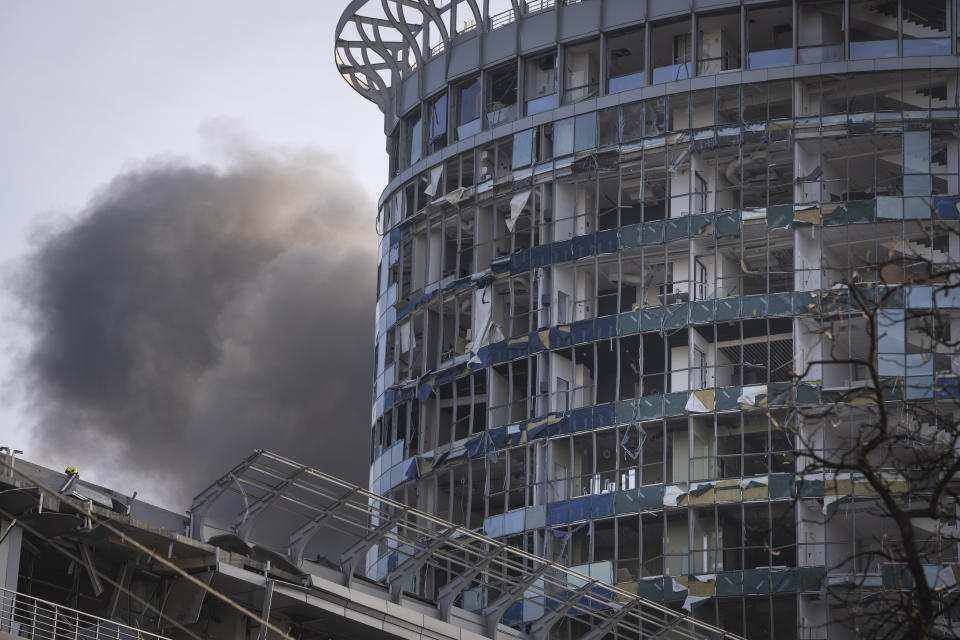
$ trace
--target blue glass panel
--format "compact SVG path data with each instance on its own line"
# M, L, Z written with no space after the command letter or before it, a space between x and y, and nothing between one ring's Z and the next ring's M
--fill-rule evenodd
M614 494L612 493L593 496L591 507L591 517L596 518L602 517L613 514L614 506Z
M503 535L503 515L498 515L496 516L492 516L485 519L483 528L485 533L488 537L499 537Z
M928 195L918 197L903 197L903 204L904 208L903 215L904 219L926 219L932 217L931 199ZM910 178L924 178L929 181L930 176L904 176L905 188ZM916 185L911 184L911 188L915 188Z
M553 109L557 107L557 95L555 93L527 101L526 108L527 115L532 115Z
M575 124L575 118L568 118L554 123L553 128L553 153L554 157L559 157L572 154L574 150Z
M937 384L937 395L939 398L950 399L956 399L960 398L960 384L958 384L959 379L957 377L949 376L949 377L940 377Z
M645 86L645 72L639 72L615 78L610 78L608 85L608 93L611 94L638 88Z
M653 84L683 79L691 78L691 62L679 64L655 68L653 71Z
M925 38L921 39L903 39L903 55L907 56L950 55L950 40L946 38Z
M580 344L592 341L596 339L596 332L594 319L586 319L570 324L571 337L574 344Z
M409 142L410 146L409 153L409 164L411 165L415 163L420 159L422 152L422 124L419 118L411 125L410 132L410 137Z
M617 230L613 229L612 230L602 231L596 234L596 247L597 253L615 253L618 249L618 237Z
M592 234L584 236L578 236L573 239L572 254L572 259L578 259L593 255L595 251L596 241L596 237Z
M895 40L883 40L856 42L850 42L850 59L858 59L892 57L897 57L897 41Z
M458 126L457 129L457 136L458 140L462 140L466 138L478 134L482 129L482 122L480 118L476 119Z
M791 65L792 63L792 49L787 48L785 49L774 49L762 51L750 52L748 55L748 66L752 69Z
M931 353L911 353L905 355L905 362L908 374L912 376L927 374L932 374L933 370L933 358ZM932 381L930 381L927 386L932 385Z
M541 245L531 249L530 260L531 268L538 268L546 266L551 263L551 245Z
M595 322L595 333L596 339L602 339L615 337L617 334L617 315L598 317Z
M930 174L931 144L929 131L903 131L903 154L904 158L903 167L904 174ZM929 191L925 193L905 193L905 195L927 195Z
M457 117L457 122L462 125L467 123L475 119L479 122L481 85L479 77L460 87L459 93L459 105Z
M801 48L798 53L799 55L799 62L802 64L823 62L835 60L841 60L843 57L843 44Z
M521 600L511 604L504 613L502 617L502 623L508 626L518 624L522 621L523 601Z
M503 517L503 535L509 535L520 532L524 530L524 509L518 509L506 513Z
M907 307L914 309L930 309L933 305L933 287L927 286L909 286L907 296Z
M612 425L616 422L615 411L615 403L607 403L595 406L594 409L594 426L599 427Z
M575 498L569 501L570 509L570 521L584 520L590 518L591 508L591 496L584 496L579 498Z
M530 270L530 262L531 258L529 249L514 253L510 257L510 272L514 275L526 272Z
M904 354L887 353L878 355L878 373L882 376L895 376L899 377L904 375L905 362L905 358Z
M934 212L936 217L943 219L957 219L960 215L960 209L957 208L960 202L956 196L941 196L934 198Z
M570 411L570 418L572 429L575 431L581 431L590 429L593 425L593 410L590 406L586 408L577 409Z
M525 167L530 165L532 161L532 152L533 128L514 135L512 158L512 168L515 169Z
M574 150L577 152L594 148L598 145L596 141L597 117L596 111L590 113L577 116L575 124L575 137Z
M551 526L565 523L569 521L569 502L563 501L564 502L551 503L547 505L547 524Z
M556 242L551 245L551 258L554 263L571 260L573 256L572 247L573 243L571 239L566 241Z
M918 399L931 398L934 392L933 375L922 375L920 376L908 376L905 381L905 393L907 399Z

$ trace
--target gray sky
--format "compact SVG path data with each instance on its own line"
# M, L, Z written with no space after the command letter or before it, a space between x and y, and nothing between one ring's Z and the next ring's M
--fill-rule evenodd
M354 93L336 73L333 58L333 30L346 0L286 0L279 2L228 0L133 2L126 0L49 1L9 0L0 4L0 240L0 258L9 272L30 249L39 229L55 227L87 210L91 198L120 173L140 168L144 162L159 157L190 164L230 162L222 141L226 138L262 149L304 147L333 154L375 202L385 182L386 168L381 116L375 106ZM0 399L0 443L26 450L26 458L57 467L72 462L36 444L37 417L27 405L38 402L34 389L25 386L19 370L31 336L18 317L19 301L6 295L0 372L8 382ZM369 206L367 240L371 246L376 242L373 206ZM369 358L370 344L358 348L358 357ZM96 469L84 477L98 480Z

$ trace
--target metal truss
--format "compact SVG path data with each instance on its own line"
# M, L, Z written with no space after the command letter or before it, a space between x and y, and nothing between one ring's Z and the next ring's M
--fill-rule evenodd
M335 34L335 60L342 77L360 94L378 105L382 111L387 111L387 88L397 86L410 70L417 68L449 46L452 37L474 29L486 30L513 20L527 7L523 0L510 0L511 7L506 16L489 16L485 14L486 2L482 0L439 1L432 0L353 0L341 16Z
M466 590L479 588L490 637L496 637L497 627L510 607L537 614L512 618L528 625L531 638L546 639L554 626L566 618L590 628L590 638L602 638L611 633L620 638L722 639L739 640L738 636L579 573L568 568L366 490L358 486L273 453L258 450L193 499L189 534L202 541L206 527L215 528L214 517L238 537L286 554L290 560L301 567L310 541L322 542L329 557L331 540L347 540L339 558L344 583L349 586L357 572L378 563L384 569L366 578L381 580L398 602L406 591L436 603L444 621L450 621L450 610Z

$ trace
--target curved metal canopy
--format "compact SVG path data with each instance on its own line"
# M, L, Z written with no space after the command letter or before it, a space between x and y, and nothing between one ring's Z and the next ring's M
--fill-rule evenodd
M251 537L272 537L274 548L299 566L312 539L328 545L340 539L339 568L346 585L373 560L383 571L367 578L383 582L398 603L404 593L414 588L417 596L433 602L447 621L451 608L468 589L478 589L487 595L481 608L491 637L497 637L496 631L507 610L518 604L525 610L538 612L535 619L527 619L529 636L535 640L545 640L554 626L566 619L575 620L591 630L582 638L598 640L614 632L621 638L668 638L678 640L743 640L735 635L544 558L366 490L358 486L270 452L257 451L196 497L191 508L191 536L199 539L214 525L208 521L215 511L220 515L221 527L249 543ZM331 558L334 550L325 547L324 552Z
M338 70L342 76L357 92L378 105L382 112L386 110L386 92L392 87L397 86L406 73L423 65L425 61L449 47L451 39L457 35L476 29L484 31L513 21L526 8L523 0L509 0L510 8L494 16L486 15L477 0L448 0L442 3L435 0L352 0L340 18L335 34L335 58Z

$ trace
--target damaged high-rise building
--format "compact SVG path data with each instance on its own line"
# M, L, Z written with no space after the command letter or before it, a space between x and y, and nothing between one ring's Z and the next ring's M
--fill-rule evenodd
M749 638L856 638L890 623L862 618L881 594L910 588L899 561L908 542L876 498L888 488L899 502L924 488L899 467L903 450L921 451L956 426L958 306L950 292L958 261L958 6L942 0L795 0L788 2L621 0L354 0L340 19L336 62L346 81L384 113L390 176L379 204L380 249L370 483L372 490ZM951 594L957 562L956 510L952 503L912 524L933 588ZM502 623L527 632L548 605L528 599L504 610ZM868 452L862 429L880 415L907 435ZM836 461L850 451L888 471L882 487ZM465 610L484 611L496 594L481 583L457 596ZM368 573L382 578L396 562L396 550L384 546L369 554ZM550 631L557 638L579 638L585 631L570 620ZM428 577L410 586L432 596Z

